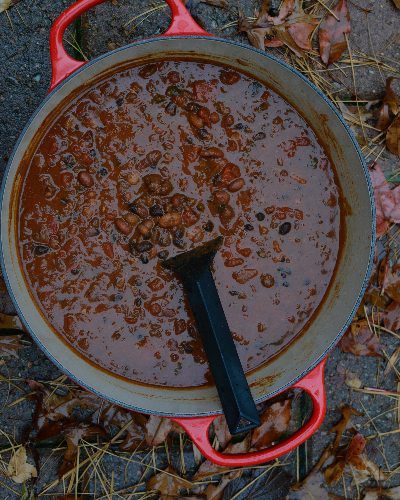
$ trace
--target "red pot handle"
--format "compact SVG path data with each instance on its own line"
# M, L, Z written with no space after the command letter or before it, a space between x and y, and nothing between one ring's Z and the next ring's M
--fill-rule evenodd
M105 1L106 0L78 0L61 14L52 26L50 34L50 53L52 68L52 77L49 91L51 91L68 76L85 64L85 62L76 60L68 55L63 44L63 36L66 29L75 19L91 8ZM170 26L163 36L190 35L212 36L202 29L193 19L181 0L166 0L171 9L172 20Z
M232 455L220 453L213 448L208 437L208 433L209 427L217 416L213 416L190 418L174 418L172 419L184 429L204 456L214 463L222 466L235 467L255 465L273 460L284 454L288 453L297 447L308 439L315 433L322 423L326 412L326 398L324 386L324 367L327 360L323 360L319 365L303 378L291 387L305 390L311 397L313 404L313 412L309 420L304 426L291 436L282 442L264 450L253 452L246 454L238 454Z

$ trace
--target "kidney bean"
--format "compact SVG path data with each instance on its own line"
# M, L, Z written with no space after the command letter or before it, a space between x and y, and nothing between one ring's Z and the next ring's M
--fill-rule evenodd
M241 178L240 178L233 181L229 184L227 188L229 192L236 192L243 188L243 187L245 184L244 180Z
M191 113L197 114L200 111L201 107L198 103L191 101L190 102L186 104L185 109Z
M172 240L172 238L170 232L166 229L158 227L157 227L152 231L151 240L152 242L161 246L166 247L170 245Z
M229 193L223 190L217 190L213 192L213 197L216 203L225 205L229 203L230 199L230 197Z
M171 228L180 224L181 222L181 216L182 215L177 212L171 212L162 216L159 220L159 225L164 228Z
M199 218L199 214L190 209L191 210L186 210L182 212L182 221L185 227L189 227L193 225L197 222Z
M94 182L92 176L86 171L80 171L78 174L78 182L82 185L86 187L90 187L93 186Z
M222 70L220 73L220 80L223 84L228 85L232 85L236 83L241 79L240 74L234 71L226 70Z
M151 167L156 167L162 157L162 155L161 151L157 150L153 150L148 153L143 159L138 162L137 167L138 170L144 170Z
M189 123L195 128L198 129L202 129L200 128L204 127L204 122L202 118L201 118L197 115L193 113L189 113L188 118Z
M267 288L271 288L274 286L275 282L274 277L270 274L261 274L260 279L262 285Z
M198 243L202 241L204 238L204 233L200 228L196 227L192 228L190 228L187 233L187 237L194 243Z
M139 183L140 178L138 174L139 173L134 172L130 172L126 177L127 182L131 185L135 185Z
M212 124L215 124L219 122L219 117L218 113L214 112L213 111L210 115L210 120Z
M222 170L220 173L219 179L221 184L225 185L229 185L232 181L240 177L240 171L239 167L232 163L228 163Z
M222 127L227 128L227 127L231 127L234 123L234 117L230 114L226 114L228 115L224 115L221 122Z
M116 219L115 220L115 225L118 231L123 234L126 235L127 235L132 231L132 227L123 219L122 218L118 218Z
M147 238L150 236L152 228L154 227L154 222L150 219L148 219L137 226L137 229L140 234L145 238Z
M146 79L153 75L157 70L157 64L149 64L140 69L138 73L140 77Z
M61 175L61 184L65 186L69 186L71 183L73 179L73 174L70 172L63 172Z
M234 217L235 215L234 209L230 206L229 205L224 207L223 207L219 215L220 217L221 223L224 225L228 225Z
M214 147L209 147L207 148L203 148L200 153L200 157L205 158L221 158L225 157L223 152L220 148Z
M214 223L212 221L208 221L208 222L204 224L203 229L207 232L212 232L214 228Z
M240 265L244 263L244 260L241 258L229 258L224 261L224 265L227 267L235 267Z
M139 216L132 213L128 213L123 216L124 218L130 226L134 227L138 223L140 219Z
M150 174L145 176L143 180L149 192L153 194L160 195L164 196L168 194L172 191L173 187L170 181L158 174Z
M247 269L247 268L241 270L237 272L232 272L232 277L240 284L244 284L253 279L258 275L258 271L255 269Z

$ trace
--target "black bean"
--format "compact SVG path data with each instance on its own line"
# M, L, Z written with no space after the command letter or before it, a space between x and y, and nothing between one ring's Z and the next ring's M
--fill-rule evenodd
M266 134L263 132L259 132L253 136L253 140L257 141L260 140L264 140L266 138Z
M289 233L291 229L291 225L292 226L290 222L284 222L279 226L279 230L278 231L280 235L285 235Z
M168 256L169 254L168 250L163 250L158 253L158 257L162 260L165 260Z
M39 245L35 247L34 252L36 256L41 256L47 254L49 250L49 247L45 245Z
M165 108L166 113L170 115L171 116L175 116L177 111L177 105L171 101L168 104Z
M252 82L249 86L249 88L251 92L251 96L253 97L257 96L260 92L262 88L262 85L258 82Z
M138 307L140 307L142 303L142 299L139 297L135 299L134 304Z
M197 129L199 130L197 132L200 139L205 140L210 139L210 135L206 128L202 127L204 128Z
M289 287L289 283L286 281L285 280L282 284L282 286L287 287Z
M154 204L156 205L152 205L149 210L150 215L154 217L160 217L165 214L164 213L163 209L160 205Z
M205 208L205 207L204 203L200 201L200 202L197 203L196 207L198 211L203 212L204 212Z
M149 262L149 258L148 258L147 254L142 254L140 257L140 259L143 264L147 264Z
M260 212L256 214L256 217L258 221L263 221L265 218L265 214L264 214L261 212Z
M134 244L134 247L136 251L140 253L149 251L150 250L153 248L153 244L149 241L145 240Z
M78 268L73 268L72 270L71 268L71 273L74 275L78 275L80 271Z
M208 221L208 222L204 224L203 229L208 232L212 232L214 228L214 223L212 221Z
M104 177L108 175L108 171L105 167L101 167L98 172L102 177Z
M254 230L254 226L252 224L248 223L244 225L245 230L250 231Z
M175 239L179 240L183 238L184 234L184 229L180 228L177 228L174 232L174 239Z
M113 297L114 301L118 301L122 300L123 296L122 294L118 293L119 294L115 294Z
M187 244L186 243L183 239L175 239L177 238L173 239L173 244L180 249L184 249L185 248Z
M244 124L240 122L236 124L235 123L234 129L238 130L242 130L244 128Z
M124 101L123 97L120 97L116 99L116 103L118 107L122 106Z

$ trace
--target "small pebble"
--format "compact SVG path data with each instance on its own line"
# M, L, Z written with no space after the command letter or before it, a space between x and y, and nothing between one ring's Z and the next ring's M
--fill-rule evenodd
M250 231L254 230L254 226L252 224L248 223L244 225L245 230Z
M290 231L292 226L290 222L284 222L279 226L279 230L278 231L280 235L285 235L289 233Z

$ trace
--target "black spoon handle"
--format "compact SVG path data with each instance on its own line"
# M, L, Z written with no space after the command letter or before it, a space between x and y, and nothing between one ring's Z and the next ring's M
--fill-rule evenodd
M229 429L231 434L238 434L252 429L260 425L260 420L256 406L251 394L221 303L210 268L206 265L199 268L194 273L180 273L194 317L195 317L220 399Z

